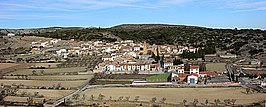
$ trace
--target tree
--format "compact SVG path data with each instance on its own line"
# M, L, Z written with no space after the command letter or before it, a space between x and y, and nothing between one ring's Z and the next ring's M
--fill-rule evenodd
M184 64L182 63L184 62L179 59L174 58L173 63L173 65L175 65Z

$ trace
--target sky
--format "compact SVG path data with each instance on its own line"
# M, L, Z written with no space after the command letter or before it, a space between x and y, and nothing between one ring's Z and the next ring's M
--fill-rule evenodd
M164 24L185 25L218 28L239 28L266 29L266 0L0 0L0 28L29 28L52 27L58 26L67 27L74 27L72 26L81 27L110 27L122 24Z

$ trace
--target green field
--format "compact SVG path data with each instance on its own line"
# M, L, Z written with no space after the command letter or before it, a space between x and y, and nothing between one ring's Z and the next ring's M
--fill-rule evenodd
M209 71L215 71L219 73L225 72L226 70L225 65L227 64L225 63L209 63L207 64L206 65L206 70Z
M146 80L146 81L151 82L167 82L169 77L171 74L169 73L167 74L161 74L147 77Z

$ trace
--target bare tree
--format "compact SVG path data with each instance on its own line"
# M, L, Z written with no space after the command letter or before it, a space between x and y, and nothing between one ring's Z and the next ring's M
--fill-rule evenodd
M251 90L254 95L255 90L253 89Z
M79 100L77 99L81 96L79 94L75 94L72 96L74 100Z
M156 97L153 97L151 100L152 103L155 103L157 99Z
M233 105L233 107L236 101L236 99L232 99L231 101Z
M131 96L127 96L126 98L125 96L125 101L129 101L130 97Z
M220 100L219 99L215 99L214 102L215 102L215 106L217 107L220 102Z
M27 94L26 90L25 92L24 90L21 94L21 96L26 96Z
M205 101L205 103L206 107L207 107L209 102L207 98Z
M56 89L60 89L61 87L61 83L58 83L56 87Z
M27 99L27 103L30 105L33 104L33 98L32 97L28 97Z
M249 94L251 90L250 88L246 88L247 95L248 94Z
M92 100L93 101L95 97L92 95L90 96L90 100Z
M36 75L36 72L38 71L34 70L32 72L33 75Z
M102 100L106 97L104 95L100 94L98 96L98 100Z
M163 103L165 103L166 99L167 98L162 98L160 102Z
M86 95L84 93L82 96L82 100L86 100Z
M120 96L118 99L118 101L121 101L123 98L123 96Z
M137 101L139 100L140 96L136 96L134 100Z
M183 101L183 105L186 106L187 100L184 99Z
M196 106L198 103L199 102L198 99L194 99L193 104L193 106Z
M44 74L44 70L40 70L40 72L43 76Z
M34 92L34 96L36 97L39 96L39 92Z
M230 103L230 99L226 99L225 101L224 99L224 103L227 105L231 104Z

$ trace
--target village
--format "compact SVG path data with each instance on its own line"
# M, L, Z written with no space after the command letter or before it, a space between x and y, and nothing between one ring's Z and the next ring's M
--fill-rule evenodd
M185 52L197 54L202 48L187 46L163 45L149 44L145 42L136 42L132 40L125 40L113 42L98 41L77 41L73 39L69 40L64 40L52 38L34 37L22 37L9 34L3 38L19 41L25 41L30 49L29 53L9 55L2 55L0 61L3 66L1 69L1 86L4 94L2 103L8 105L32 105L57 106L62 104L79 105L89 105L93 104L106 105L120 105L112 101L128 101L127 104L157 105L173 106L188 105L201 105L195 102L205 102L209 100L217 105L224 106L231 106L235 104L235 99L237 105L247 105L264 101L265 83L265 65L260 59L248 59L223 51L217 50L215 54L208 54L201 58L182 58ZM162 101L156 101L161 95L154 96L150 95L146 96L142 99L131 93L129 96L136 98L132 103L126 95L118 96L113 93L105 93L104 89L117 90L122 91L130 87L135 90L144 91L141 87L150 88L151 93L153 91L152 87L156 87L163 90L169 90L182 88L190 90L191 93L195 92L189 88L195 88L199 91L209 90L209 88L216 89L230 89L230 92L239 93L239 95L232 98L228 96L223 97L224 102L215 103L219 98L213 97L200 98L201 94L195 94L195 100L186 96L177 103L173 101L171 96L165 95L168 100L164 103L166 99L161 97ZM249 95L253 97L260 96L257 100L252 99L246 100L244 95ZM95 91L94 93L86 92L91 90ZM144 93L136 95L144 96ZM94 99L97 95L99 100ZM259 92L254 94L249 94L253 92ZM231 91L231 87L236 88ZM243 94L240 90L243 90L245 94ZM174 90L171 92L179 93ZM111 98L103 97L105 95ZM219 94L223 94L222 90ZM192 103L185 103L188 101ZM103 102L110 101L107 103Z

